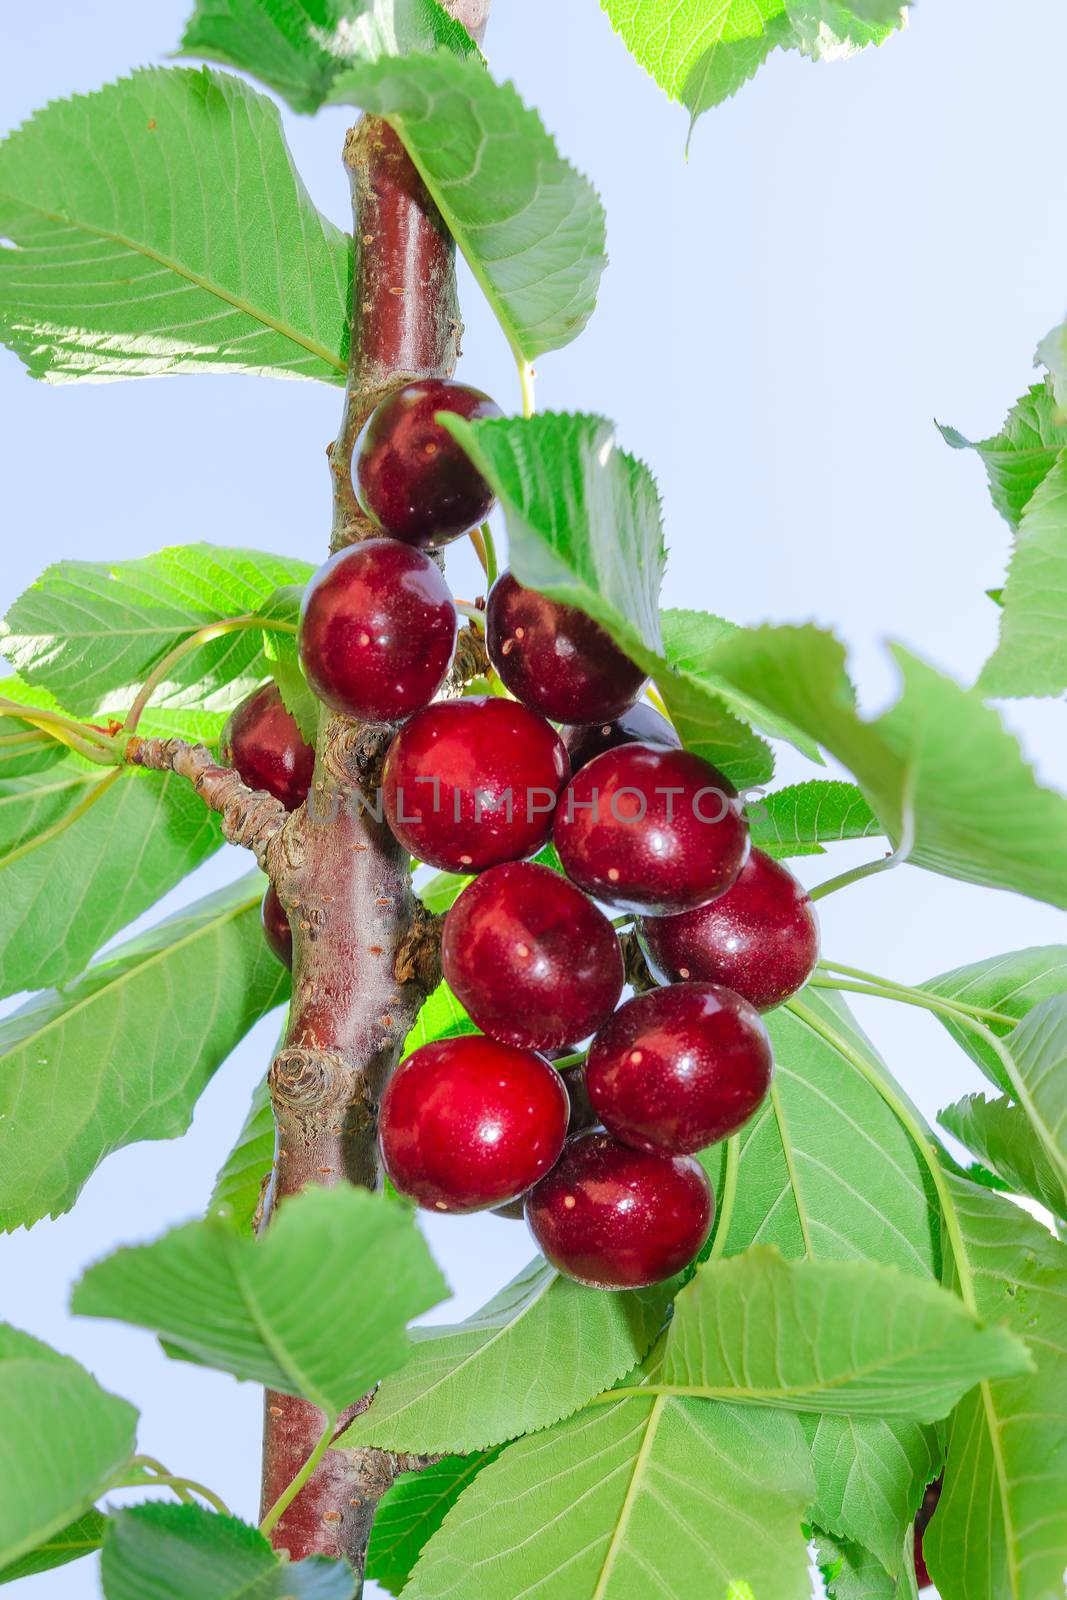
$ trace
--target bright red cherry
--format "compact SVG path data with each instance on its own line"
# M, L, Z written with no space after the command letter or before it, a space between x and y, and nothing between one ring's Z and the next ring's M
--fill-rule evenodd
M756 1010L733 991L713 984L693 983L649 991L626 1002L595 1036L586 1065L586 1088L601 1122L617 1139L642 1150L688 1155L730 1135L746 1123L766 1096L773 1072L773 1055L767 1032Z
M555 1164L564 1145L570 1104L560 1074L540 1055L476 1035L438 1041L419 1048L399 1066L382 1097L378 1137L385 1169L396 1189L427 1209L455 1213L473 1212L509 1202L529 1188Z
M618 939L609 921L583 893L550 868L531 863L500 863L481 874L461 894L446 915L442 937L442 957L445 978L478 1027L503 1043L537 1049L555 1048L590 1035L610 1016L621 994L625 974Z
M291 969L293 960L293 941L291 924L272 883L267 889L262 902L261 917L264 935L268 946L279 961Z
M269 793L291 811L303 803L310 788L315 758L314 748L305 743L295 720L287 710L276 685L272 681L257 689L236 707L225 724L220 737L220 758L223 764L234 768L249 787Z
M305 592L300 615L299 648L305 672L313 692L333 710L352 717L379 722L398 721L429 703L446 677L456 644L457 614L451 594L438 565L425 553L392 539L370 539L338 551L316 572Z
M614 1289L644 1287L673 1276L696 1257L709 1235L715 1208L714 1192L700 1164L691 1157L673 1157L632 1149L603 1132L588 1132L569 1140L559 1163L527 1196L525 1216L532 1235L549 1261L563 1274L591 1287Z
M492 490L459 445L436 419L438 413L447 412L471 421L501 416L499 408L484 393L454 381L430 379L410 383L384 399L371 415L357 441L354 466L357 495L365 512L386 535L420 547L438 547L465 533L485 520L495 501Z
M559 801L553 833L565 872L589 894L618 908L646 914L677 913L711 901L733 886L749 849L748 829L736 790L716 768L690 752L642 744L625 744L596 757L576 775Z
M560 724L584 724L608 721L630 708L646 684L648 676L615 645L607 633L583 612L520 585L508 570L503 572L490 589L486 612L486 644L489 657L507 688L525 704Z
M558 735L544 718L515 702L491 696L437 702L415 715L399 732L390 746L383 773L384 811L393 833L419 860L443 870L475 873L495 864L532 855L545 844L550 834L554 805L570 771L566 751Z
M779 1005L804 986L817 964L819 949L818 923L810 897L790 871L760 850L753 849L734 885L714 902L676 916L643 918L638 925L638 935L652 974L663 984L693 979L726 985L761 1011Z
M931 1586L932 1581L926 1565L923 1549L923 1540L926 1530L936 1511L940 1500L942 1489L942 1478L927 1486L915 1523L914 1548L914 1564L917 1587L921 1590Z
M613 721L586 726L564 727L562 736L571 760L572 773L576 773L598 755L622 745L636 742L680 748L680 740L671 723L651 706L644 702L639 702Z

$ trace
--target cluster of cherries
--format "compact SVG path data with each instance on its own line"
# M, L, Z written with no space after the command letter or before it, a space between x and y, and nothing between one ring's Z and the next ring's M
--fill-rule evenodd
M420 862L472 877L443 920L444 976L481 1033L425 1044L399 1065L382 1099L378 1132L384 1165L397 1191L438 1212L522 1211L539 1246L561 1273L603 1289L641 1287L674 1275L698 1255L710 1232L716 1202L698 1153L749 1121L768 1092L774 1061L761 1015L805 984L817 960L818 931L810 902L793 874L751 845L741 801L723 774L679 745L671 725L640 698L646 675L585 614L524 588L506 571L490 589L485 617L487 653L509 695L433 700L447 676L456 639L457 610L431 551L482 522L493 504L489 487L437 419L442 411L475 418L498 414L486 396L457 384L413 383L384 401L368 422L355 455L360 502L383 533L334 555L308 585L299 628L302 664L314 692L335 711L364 720L400 724L387 753L382 781L384 813L396 837ZM270 686L240 706L223 735L223 756L250 782L295 807L306 795L314 757ZM600 906L630 915L656 986L621 1003L625 968L616 929ZM270 890L263 921L273 949L292 960L286 913ZM566 876L528 859L553 840Z

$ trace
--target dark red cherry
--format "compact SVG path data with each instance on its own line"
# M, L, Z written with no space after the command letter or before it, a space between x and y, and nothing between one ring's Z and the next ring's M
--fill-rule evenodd
M510 862L487 869L462 892L445 917L442 939L444 977L479 1028L493 1037L512 1045L538 1049L555 1048L590 1035L610 1016L621 994L625 974L618 939L609 921L584 894L557 873L538 864Z
M386 818L396 837L421 861L447 871L478 872L499 862L524 858L540 849L549 837L556 798L570 770L563 742L544 718L513 701L492 697L466 697L434 704L414 716L396 735L388 752L383 775L383 798Z
M234 768L249 787L269 793L291 811L303 803L310 787L314 765L315 750L305 743L295 720L287 710L276 685L272 681L257 689L236 707L225 724L220 737L220 758L223 764Z
M563 1274L591 1287L612 1289L645 1287L675 1275L696 1257L709 1235L715 1208L714 1194L703 1170L695 1159L654 1154L627 1147L604 1132L588 1132L569 1140L557 1165L527 1196L525 1216L532 1235L549 1261Z
M677 913L711 901L733 885L749 852L748 828L736 790L716 768L690 752L642 744L624 744L595 758L576 775L560 799L553 831L565 872L591 896L622 909L649 914Z
M923 1551L923 1540L925 1532L937 1509L942 1491L942 1478L927 1486L915 1523L914 1546L914 1564L917 1587L921 1590L932 1585L932 1580L927 1568Z
M458 617L450 591L436 563L424 553L392 539L370 539L338 551L316 572L305 592L300 615L299 648L305 673L313 692L333 710L352 717L379 722L399 721L430 702L446 677L455 647Z
M586 1086L592 1104L604 1126L624 1143L645 1150L688 1155L730 1135L746 1123L764 1099L772 1078L773 1058L768 1034L756 1010L733 991L714 984L692 983L648 991L626 1002L595 1035L586 1064Z
M396 1189L425 1208L454 1213L478 1211L513 1200L546 1173L558 1159L565 1140L569 1103L560 1075L541 1055L477 1036L436 1041L419 1048L398 1067L382 1098L378 1136L385 1168Z
M508 570L503 572L490 589L486 613L486 644L489 657L507 688L524 704L563 724L586 724L610 720L631 707L647 682L647 675L616 647L607 633L583 612L520 585Z
M569 1098L570 1106L567 1130L567 1139L598 1125L598 1119L590 1103L584 1082L584 1066L580 1064L559 1071ZM525 1194L506 1204L494 1208L494 1214L510 1220L523 1221L525 1214ZM544 1052L550 1060L574 1052L567 1050Z
M262 927L267 944L279 961L291 969L293 960L293 943L292 932L288 917L272 883L267 889L262 902L261 913Z
M677 916L643 918L638 925L638 937L652 973L661 984L693 979L721 984L737 992L760 1011L779 1005L804 986L817 964L819 949L818 923L812 901L792 873L763 852L754 848L732 888L713 902Z
M641 701L613 721L586 726L563 728L562 736L571 760L572 773L576 773L598 755L622 745L637 742L679 748L680 741L672 724L649 704Z
M483 522L494 504L493 492L462 449L436 419L437 413L448 412L470 421L501 416L499 409L483 392L452 381L431 379L410 383L387 397L372 413L357 442L354 462L356 491L364 511L384 533L408 544L427 548L443 545Z

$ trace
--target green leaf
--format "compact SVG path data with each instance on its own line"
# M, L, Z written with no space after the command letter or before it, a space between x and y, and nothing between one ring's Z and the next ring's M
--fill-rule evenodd
M180 46L182 54L200 57L250 73L284 98L296 112L313 113L325 103L337 78L354 60L445 48L463 55L477 51L468 31L433 0L198 0Z
M404 1474L394 1481L376 1511L367 1558L366 1575L393 1596L400 1595L422 1550L444 1521L445 1517L479 1472L499 1455L499 1448L468 1456L447 1456L414 1473Z
M310 1189L288 1202L262 1241L241 1237L223 1218L211 1217L173 1230L151 1245L119 1250L87 1271L75 1289L71 1305L77 1314L113 1318L150 1328L187 1357L281 1392L301 1396L334 1416L407 1358L406 1323L448 1293L409 1210L381 1196L343 1186L331 1189ZM337 1340L337 1328L359 1327L359 1339Z
M0 890L3 894L5 937L0 952L0 994L6 995L48 984L62 984L83 971L93 954L111 937L144 912L219 848L222 842L218 822L186 780L172 774L159 775L128 768L100 768L70 757L43 772L0 782Z
M34 727L14 715L0 715L0 781L31 775L47 770L66 756L67 748L49 734ZM10 677L0 679L0 696L6 696L11 681Z
M346 1562L331 1562L320 1554L292 1565L279 1559L262 1533L234 1517L218 1517L197 1506L175 1506L157 1501L117 1512L107 1522L101 1566L101 1585L107 1600L355 1600L355 1573Z
M69 1209L89 1176L108 1154L138 1140L176 1137L188 1128L197 1099L213 1073L256 1020L285 998L289 976L266 948L258 920L263 880L256 874L197 902L111 954L63 990L43 993L0 1023L0 1226L8 1230ZM174 1005L175 995L195 996L195 1004Z
M636 1398L601 1405L512 1445L477 1477L426 1548L404 1593L404 1600L513 1600L519 1595L576 1600L632 1600L636 1596L706 1597L710 1600L810 1600L811 1590L801 1518L811 1495L810 1470L800 1426L789 1413L660 1397Z
M872 44L880 44L902 25L908 0L852 0L847 6L834 0L697 0L683 6L676 0L601 0L601 6L633 55L670 98L681 101L690 111L693 123L700 114L735 93L777 47L798 49L818 59L832 60Z
M21 356L32 376L56 382L216 370L345 381L351 241L316 210L293 165L274 104L233 75L182 68L148 68L95 92L51 103L0 145L0 236L13 242L0 250L0 336Z
M939 1113L938 1120L1014 1192L1032 1197L1055 1215L1067 1220L1067 1187L1037 1140L1025 1111L1006 1096L992 1101L981 1095L968 1095Z
M771 1096L742 1132L737 1193L726 1246L728 1256L754 1243L775 1244L784 1256L880 1262L929 1279L940 1272L940 1214L926 1164L882 1096L852 1060L862 1059L873 1076L893 1080L843 1004L808 989L803 1000L766 1016L777 1064Z
M164 708L149 704L142 714L137 731L146 736L175 737L210 746L216 744L226 718L226 712L203 710L194 705ZM30 685L17 674L12 673L0 680L0 695L26 708L27 716L36 709L59 712L72 717L71 707L62 705L55 696L41 684ZM92 720L96 725L106 729L110 723L120 726L129 709L129 701L109 705ZM0 764L0 777L14 776L15 772ZM69 750L61 745L57 747L60 758L69 755ZM15 722L17 727L24 728L30 724L24 720ZM17 713L11 711L11 720L16 721ZM37 766L22 769L36 771Z
M948 1423L945 1479L939 1507L924 1537L924 1554L942 1600L972 1600L975 1594L1014 1600L1050 1600L1061 1593L1067 1552L1067 1251L1017 1206L950 1173L948 1177L979 1312L985 1320L997 1319L1027 1340L1035 1362L1034 1372L985 1384L964 1398Z
M316 1556L293 1564L281 1561L263 1534L235 1518L208 1513L197 1506L155 1502L121 1510L109 1519L103 1545L101 1577L105 1600L355 1600L356 1576L349 1564Z
M474 1315L461 1323L413 1330L412 1355L406 1366L382 1383L371 1407L355 1419L343 1437L344 1445L371 1444L408 1453L473 1452L552 1423L572 1413L635 1366L658 1335L674 1285L673 1281L647 1290L608 1294L563 1279L539 1257Z
M1022 515L1002 596L998 646L979 674L978 687L990 697L1055 696L1067 689L1067 518L1067 449L1063 450L1033 494Z
M1022 1107L1044 1156L1062 1184L1067 1183L1067 995L1061 993L1034 1007L1016 1027L1008 1041L1004 1065L1014 1097Z
M383 116L402 140L496 316L518 360L527 361L572 342L592 315L605 258L605 221L593 186L562 158L536 113L525 108L513 86L496 84L479 60L438 52L355 64L335 81L328 98Z
M845 670L843 649L832 636L814 627L765 627L731 632L712 651L709 664L739 692L751 694L809 734L851 771L895 846L909 834L908 817L915 827L909 857L913 864L989 887L1009 889L1067 908L1067 798L1039 787L1014 738L976 693L965 690L898 646L892 651L903 678L903 693L891 710L869 722L859 716Z
M267 1081L264 1076L254 1090L250 1108L236 1141L217 1177L208 1207L211 1212L224 1210L232 1224L240 1231L251 1233L265 1178L270 1174L274 1162L275 1140L274 1120Z
M954 449L971 449L977 452L988 474L990 491L995 507L1013 528L1017 528L1028 503L1055 464L1060 453L1067 445L1067 416L1057 402L1048 382L1031 386L1010 412L999 434L980 442L971 442L954 428L938 425L945 441Z
M626 654L655 676L685 745L713 762L738 786L766 781L774 767L768 747L734 713L738 698L730 686L731 705L725 702L723 686L686 669L693 652L691 626L673 627L673 641L681 656L677 666L669 661L657 607L666 557L657 488L648 467L616 447L612 424L598 417L546 413L531 419L501 419L472 425L453 418L444 422L493 485L507 518L511 567L520 582L582 610L603 626ZM731 628L719 618L702 617L707 639ZM744 707L765 705L757 692L746 698Z
M826 844L879 836L883 830L857 786L838 780L812 780L792 785L750 800L747 809L753 844L776 858L823 853Z
M135 1444L137 1413L133 1407L103 1390L83 1367L30 1336L4 1324L0 1326L0 1412L5 1420L0 1435L0 1478L5 1488L0 1500L0 1568L4 1569L40 1548L87 1513L113 1477L131 1458Z
M819 1533L814 1540L817 1555L829 1600L918 1600L910 1535L907 1549L898 1550L894 1570L897 1575L892 1575L873 1553L860 1544Z
M667 1337L661 1382L675 1392L831 1415L936 1421L979 1379L1021 1372L1030 1365L1025 1346L998 1327L983 1327L956 1296L929 1282L869 1262L786 1261L774 1247L754 1246L742 1256L704 1263L677 1297Z
M895 32L904 27L910 0L852 0L848 5L835 0L786 0L786 9L794 29L796 42L801 53L817 60L830 61L845 58L871 45L880 46Z
M714 646L737 630L736 625L708 613L688 610L665 610L660 617L666 658L673 670L688 680L696 680L705 691L713 691L727 708L743 721L769 736L789 741L809 759L822 764L818 743L766 704L758 693L738 693L731 681L718 677L714 665Z
M800 1418L811 1452L818 1490L811 1516L820 1528L857 1547L848 1565L867 1567L867 1550L886 1576L900 1572L905 1530L910 1529L927 1486L939 1473L942 1461L934 1429L901 1422L891 1425L879 1419L807 1415ZM888 1596L897 1593L893 1582L884 1590Z
M150 671L172 650L205 626L259 612L281 584L306 580L314 569L307 563L252 550L200 545L170 547L148 557L114 563L66 561L51 567L13 603L0 630L0 647L31 686L43 685L77 716L95 717L118 702L127 708ZM176 663L153 695L153 709L192 707L226 713L267 677L269 669L262 630L252 625L205 643Z
M414 1024L404 1042L403 1054L404 1058L422 1045L441 1039L473 1034L479 1031L446 983L442 981L421 1008Z
M64 1565L98 1549L102 1542L106 1519L93 1508L0 1572L0 1585Z
M956 1000L1019 1022L1046 1000L1067 992L1067 945L1031 947L960 967L924 983L921 987L934 996ZM943 1013L939 1020L998 1088L1011 1092L1012 1085L1000 1055L977 1033ZM1012 1022L983 1017L983 1027L1002 1041L1014 1032Z
M601 0L601 7L635 59L670 97L690 105L699 84L708 105L715 103L701 77L711 81L727 71L722 59L746 50L756 52L776 20L787 25L785 0L697 0L696 4L680 7L676 0ZM789 31L784 32L782 42L792 42Z
M876 1082L891 1076L839 998L808 990L798 1015L786 1007L767 1015L777 1063L771 1098L742 1133L736 1201L725 1247L728 1256L756 1241L775 1244L787 1257L888 1262L928 1280L940 1274L940 1211L925 1162L880 1093L858 1066L861 1060ZM825 1526L837 1511L842 1532L884 1551L901 1544L908 1518L900 1519L900 1505L909 1502L931 1445L918 1425L829 1417L819 1420L820 1442L812 1457Z

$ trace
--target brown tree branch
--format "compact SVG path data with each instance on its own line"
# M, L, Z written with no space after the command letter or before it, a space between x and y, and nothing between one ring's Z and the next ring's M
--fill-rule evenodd
M207 748L174 738L142 738L133 735L125 746L126 763L157 771L172 771L188 780L210 809L220 814L224 836L229 842L251 850L261 868L274 878L283 867L281 837L289 816L281 802L265 792L253 790L243 782L235 770L221 765Z
M309 1183L381 1186L376 1137L377 1106L420 1006L439 976L437 928L412 891L409 859L380 816L375 782L390 731L323 714L309 799L285 824L285 845L272 876L294 934L293 992L286 1038L269 1074L277 1134L274 1168L264 1197L262 1227L278 1206ZM373 533L355 499L351 475L353 447L363 422L385 393L415 378L451 375L460 350L453 242L398 138L383 121L365 117L346 139L344 157L352 190L356 246L349 369L341 428L329 451L334 506L332 550ZM270 1531L272 1542L295 1560L314 1553L346 1557L362 1578L375 1508L398 1471L414 1469L419 1462L373 1449L331 1450ZM321 1412L302 1400L269 1392L265 1402L262 1507L265 1514L308 1458L325 1425ZM484 26L489 0L451 0L448 8L478 36ZM358 1327L342 1327L338 1339L359 1339Z

